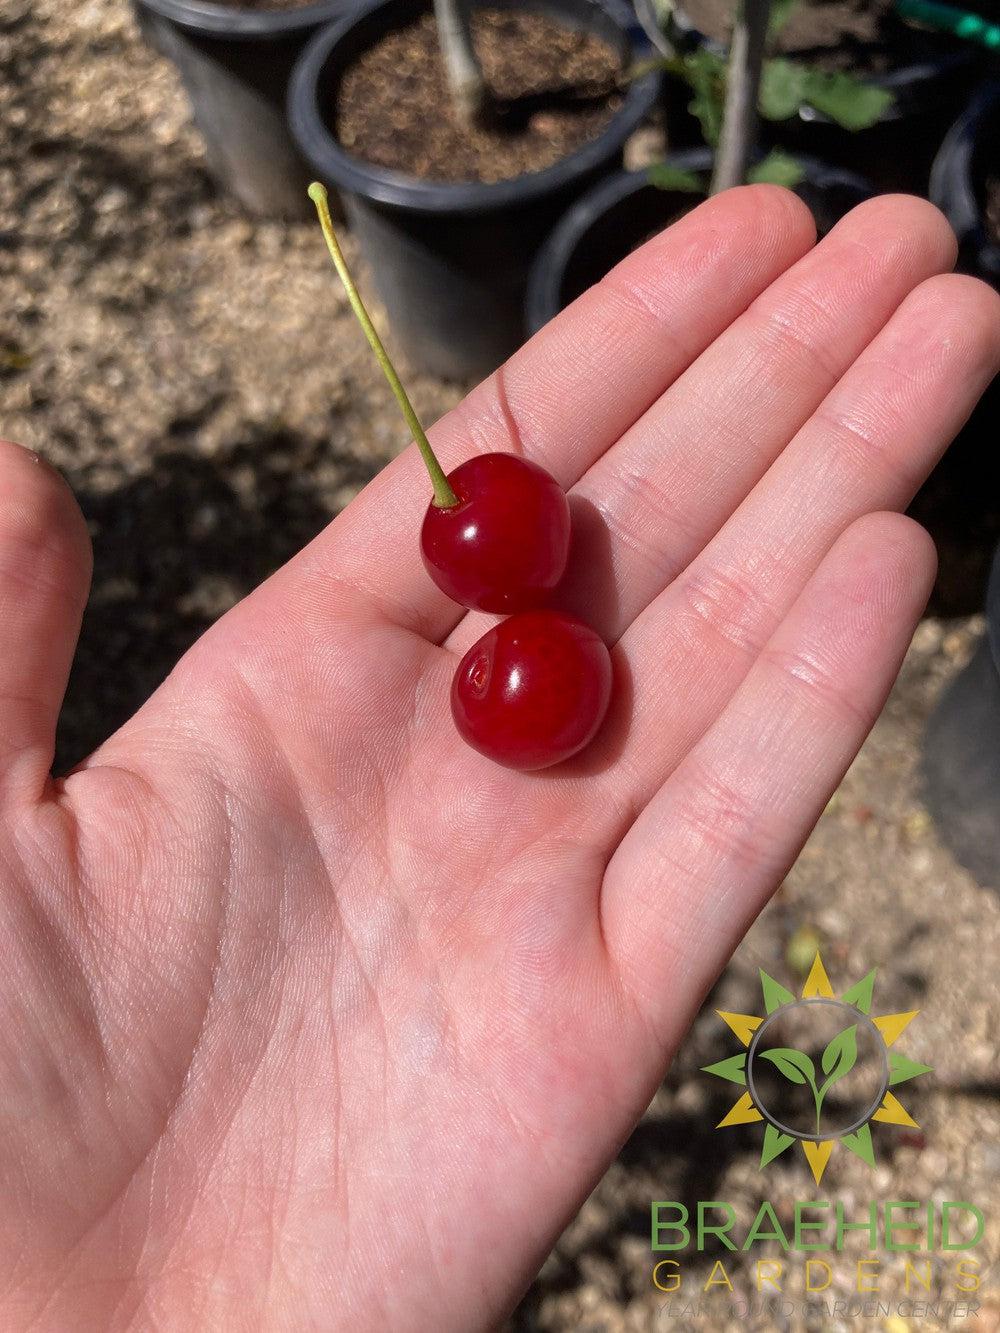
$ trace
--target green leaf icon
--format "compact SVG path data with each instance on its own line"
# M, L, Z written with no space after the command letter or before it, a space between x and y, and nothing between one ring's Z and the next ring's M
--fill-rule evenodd
M823 1085L824 1091L849 1073L857 1062L857 1024L848 1027L831 1039L821 1057L822 1070L827 1077Z
M805 1053L792 1048L774 1048L760 1053L760 1058L770 1060L790 1082L797 1084L815 1086L815 1067L811 1058Z

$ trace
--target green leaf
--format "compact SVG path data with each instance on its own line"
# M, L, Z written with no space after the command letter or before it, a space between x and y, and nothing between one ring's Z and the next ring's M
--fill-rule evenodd
M802 101L830 118L843 128L853 132L868 128L880 121L894 100L893 94L886 89L864 82L845 72L831 72L803 68Z
M780 57L764 61L758 100L759 112L765 119L776 121L788 119L798 114L802 106L807 105L826 115L843 128L852 131L868 128L878 122L893 103L893 94L886 89L865 82L844 71L825 71Z
M799 163L791 156L779 149L774 149L759 163L748 170L747 177L748 183L763 183L779 185L792 190L803 181L805 172Z
M647 169L647 178L650 184L659 189L690 193L704 193L706 189L705 181L696 173L674 166L666 162L654 164Z
M704 48L689 53L683 57L684 77L694 94L688 110L699 120L706 143L713 147L717 145L722 125L725 91L725 64L721 56Z
M824 1091L847 1075L855 1065L857 1060L857 1024L849 1026L832 1038L823 1052L821 1059L822 1070L827 1076L824 1085Z
M796 115L806 99L805 92L808 80L808 72L804 66L783 58L766 60L763 65L758 100L759 113L767 120L778 121L788 119Z
M760 1053L760 1058L770 1060L790 1082L801 1085L808 1084L813 1085L815 1081L815 1066L808 1055L793 1048L773 1048Z

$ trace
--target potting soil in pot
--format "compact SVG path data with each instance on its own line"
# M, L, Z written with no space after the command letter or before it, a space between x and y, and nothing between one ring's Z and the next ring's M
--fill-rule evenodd
M425 180L496 182L547 168L601 133L623 102L622 61L617 51L596 36L569 29L537 13L478 10L472 19L474 42L494 104L489 124L469 131L452 113L432 14L390 33L362 54L347 72L336 91L332 119L337 138L346 150L371 164L401 171Z
M799 0L772 42L773 53L791 56L827 70L843 70L859 75L879 75L904 66L917 64L961 48L956 39L906 25L896 14L891 0ZM684 13L699 31L719 42L728 43L736 7L734 0L679 0Z

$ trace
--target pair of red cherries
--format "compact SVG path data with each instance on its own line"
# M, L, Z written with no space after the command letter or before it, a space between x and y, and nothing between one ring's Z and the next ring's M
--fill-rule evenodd
M472 457L447 476L457 502L447 507L432 501L422 523L421 548L425 566L439 588L465 607L509 616L483 635L465 654L456 671L451 690L451 707L458 731L469 744L498 763L521 770L543 769L569 757L590 742L607 712L613 682L609 650L598 635L578 619L541 605L563 577L570 546L570 511L565 492L545 469L511 454L491 453Z
M423 519L420 546L425 566L439 588L466 608L507 616L472 645L459 664L451 688L451 707L458 732L475 749L505 767L528 771L550 767L578 752L594 737L608 709L612 686L612 663L605 642L582 621L544 605L564 574L570 549L571 521L567 496L552 476L541 467L512 454L492 453L472 457L445 477L352 280L332 227L325 187L314 183L308 192L316 206L327 245L355 313L401 407L430 474L435 495Z

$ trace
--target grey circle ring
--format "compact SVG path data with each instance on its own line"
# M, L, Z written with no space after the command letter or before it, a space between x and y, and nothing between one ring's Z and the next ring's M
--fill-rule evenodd
M842 1001L823 997L795 1000L774 1010L755 1031L748 1048L746 1068L748 1090L754 1105L767 1121L782 1133L797 1139L820 1142L831 1137L839 1139L855 1132L868 1122L878 1109L888 1090L890 1074L888 1052L881 1033L869 1017ZM867 1025L876 1038L881 1055L882 1075L877 1094L863 1115L851 1124L831 1134L806 1133L787 1126L770 1112L758 1094L753 1076L753 1061L761 1039L769 1026L782 1015L793 1009L812 1005L821 1005L843 1009L857 1015L857 1020Z

